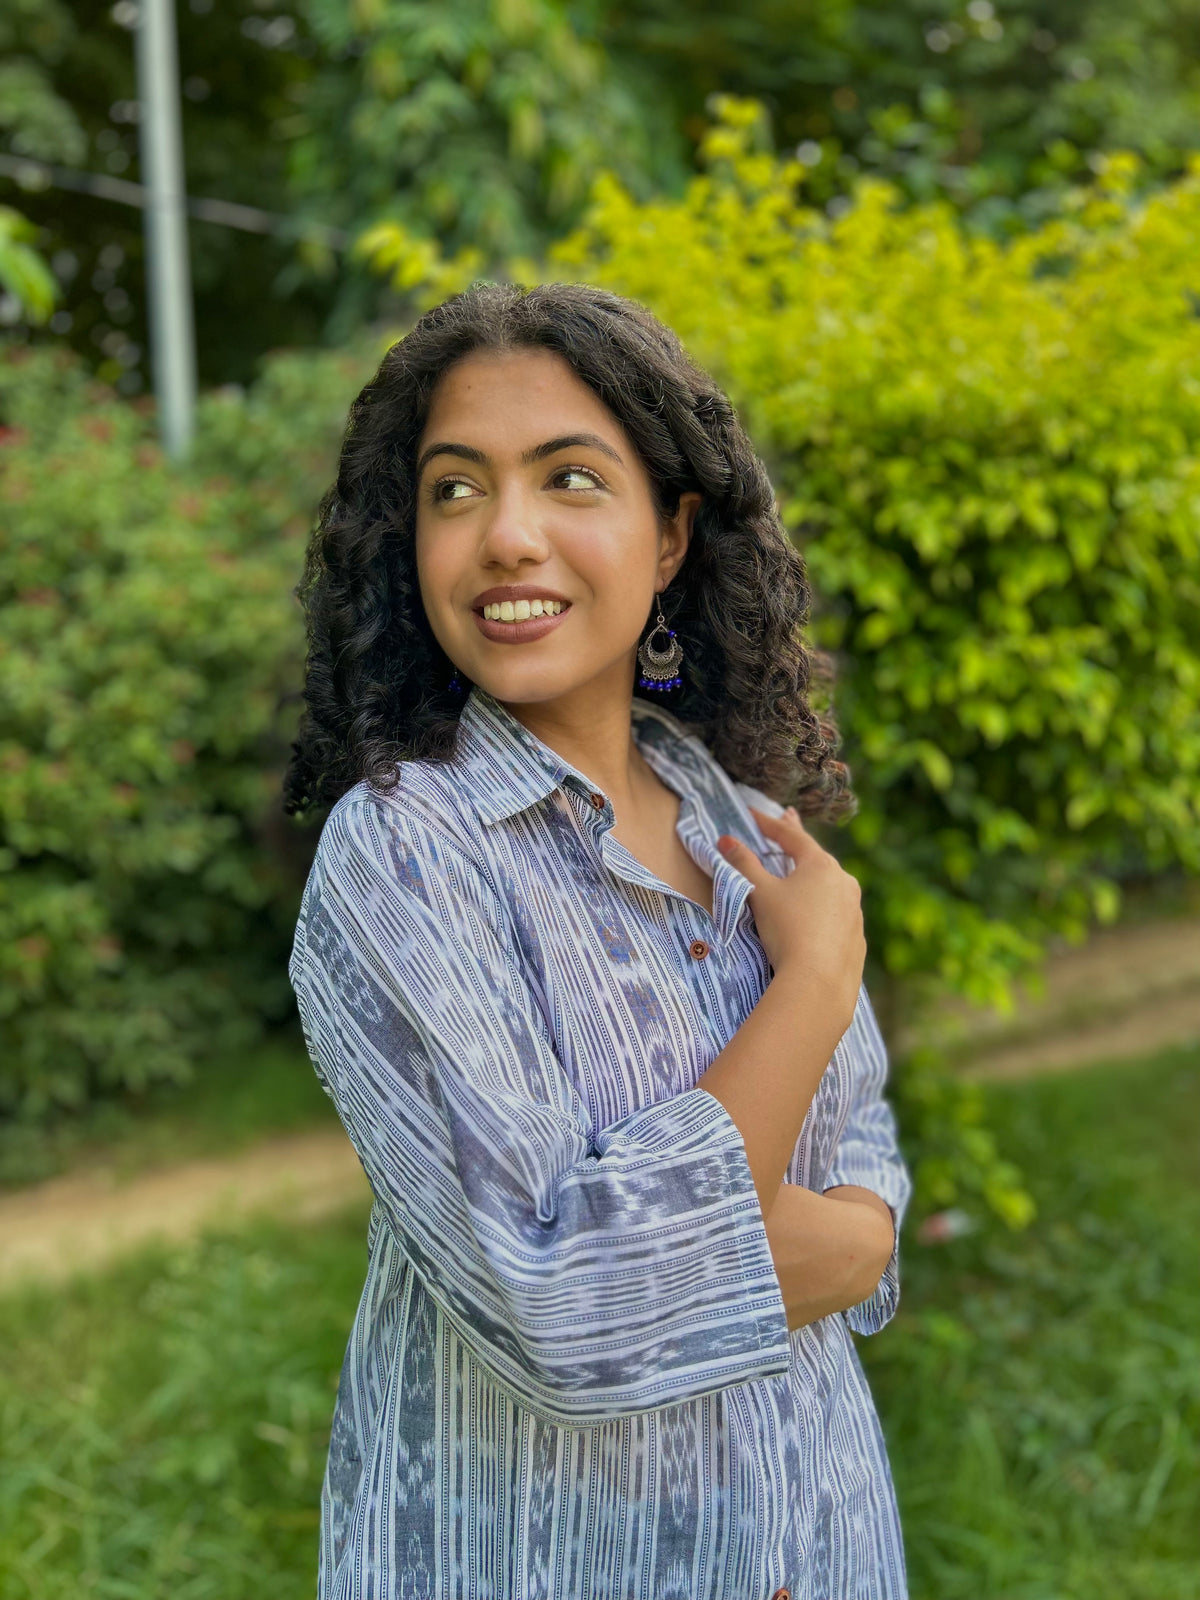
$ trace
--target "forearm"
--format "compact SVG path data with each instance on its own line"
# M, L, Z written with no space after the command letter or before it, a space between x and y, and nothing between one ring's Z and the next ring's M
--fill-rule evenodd
M895 1235L895 1226L894 1217L890 1206L882 1197L873 1191L864 1187L853 1185L839 1185L821 1191L825 1197L869 1205L880 1214L886 1223L890 1241L885 1262L890 1258L891 1250Z
M765 1216L773 1204L817 1088L845 1029L844 1014L816 983L790 971L772 978L755 1008L696 1083L720 1101L742 1134L750 1171Z
M764 1222L791 1330L863 1302L875 1290L891 1253L893 1229L890 1210L878 1196L871 1195L887 1215L881 1216L876 1206L856 1198L870 1192L842 1185L822 1195L797 1184L782 1183Z

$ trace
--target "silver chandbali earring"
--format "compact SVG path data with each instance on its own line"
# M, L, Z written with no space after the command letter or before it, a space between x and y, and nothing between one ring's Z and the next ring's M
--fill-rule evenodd
M637 657L643 671L638 680L639 687L661 692L665 692L682 685L682 677L678 675L683 656L682 648L678 641L674 630L668 628L661 607L661 601L657 603L657 624L639 646ZM651 641L660 631L668 635L668 644L666 649L659 651L652 647Z

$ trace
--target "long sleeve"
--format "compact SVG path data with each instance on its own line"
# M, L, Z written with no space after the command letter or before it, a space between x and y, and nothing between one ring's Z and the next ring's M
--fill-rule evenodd
M912 1190L911 1176L898 1147L896 1117L883 1095L888 1066L886 1050L866 989L863 985L846 1042L855 1065L855 1092L847 1121L821 1189L855 1184L882 1196L892 1212L896 1232L891 1256L875 1291L867 1299L842 1313L853 1331L865 1335L877 1332L893 1318L899 1303L899 1241L901 1225Z
M486 873L439 821L359 789L340 801L325 824L303 901L290 968L310 1054L366 1170L379 1207L428 1291L495 1378L524 1405L558 1422L582 1427L787 1371L790 1351L785 1309L740 1131L718 1099L698 1088L646 1107L606 1127L596 1128L555 1051L533 976Z

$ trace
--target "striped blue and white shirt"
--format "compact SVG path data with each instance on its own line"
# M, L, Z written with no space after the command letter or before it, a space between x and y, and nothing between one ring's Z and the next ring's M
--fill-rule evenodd
M614 811L584 772L563 760L496 701L474 685L449 763L407 761L390 796L363 782L342 796L327 817L306 888L289 969L315 1068L355 1145L375 1196L368 1230L368 1270L341 1374L323 1488L319 1600L766 1600L785 1589L792 1600L904 1600L904 1552L885 1439L851 1334L878 1331L899 1303L898 1238L911 1184L884 1094L887 1055L864 987L850 1027L834 1051L789 1160L786 1179L817 1191L851 1183L876 1191L892 1207L898 1242L876 1291L860 1305L791 1331L739 1127L698 1080L760 999L772 972L747 903L753 885L715 847L722 832L744 839L781 876L793 859L765 838L746 802L778 815L764 793L731 779L702 742L665 709L635 697L634 738L649 765L681 799L677 835L696 863L713 875L713 914L644 868L612 834Z

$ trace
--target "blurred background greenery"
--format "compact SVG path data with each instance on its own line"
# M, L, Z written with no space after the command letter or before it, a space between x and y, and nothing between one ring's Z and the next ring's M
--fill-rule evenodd
M300 1042L285 962L315 831L282 817L277 793L297 710L304 630L292 589L352 396L415 314L475 278L583 278L645 301L724 384L761 450L818 594L812 635L838 662L835 703L861 809L826 840L864 885L871 990L892 1049L894 1095L916 1181L903 1305L891 1329L864 1344L895 1459L916 1596L1189 1596L1200 1590L1194 1238L1200 1054L1187 1048L1053 1081L981 1086L937 1025L948 1004L1015 1009L1056 952L1144 916L1179 917L1180 938L1196 939L1200 809L1200 3L761 0L730 9L675 0L314 0L177 7L201 400L187 459L163 455L149 379L133 45L138 0L0 0L0 1184L13 1189L102 1160L164 1165L331 1121ZM362 1214L354 1207L318 1227L261 1222L7 1301L0 1595L225 1595L306 1587L315 1557L315 1493L337 1366L362 1272ZM926 1224L965 1217L966 1238Z

